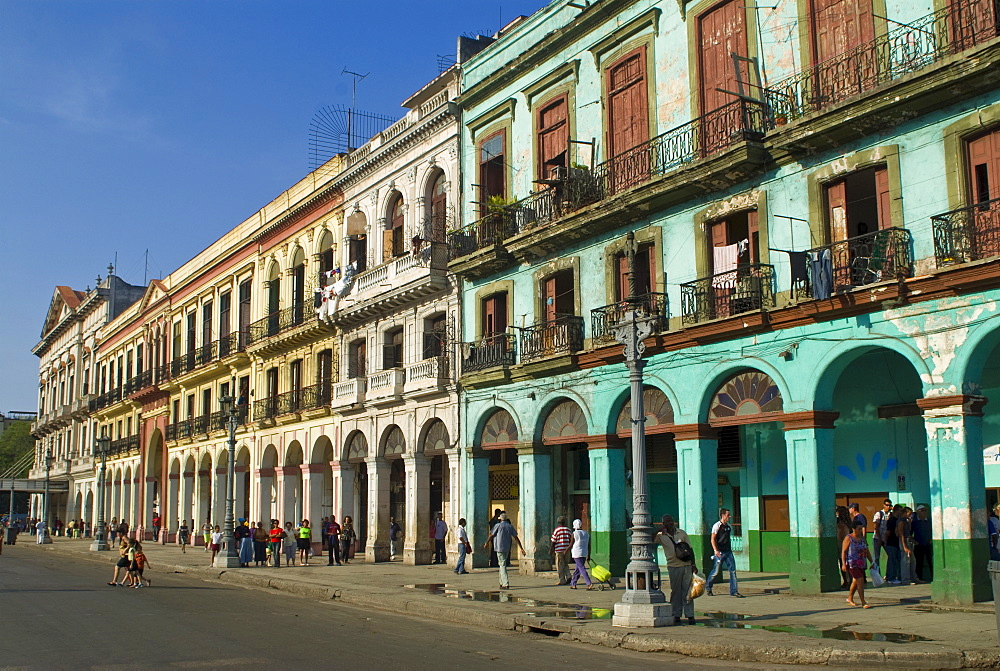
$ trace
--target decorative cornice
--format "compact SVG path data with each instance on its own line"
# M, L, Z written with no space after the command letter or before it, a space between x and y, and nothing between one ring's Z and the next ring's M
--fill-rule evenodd
M983 407L988 401L987 397L965 394L937 396L916 399L917 406L924 411L925 416L983 416Z
M833 411L827 411L812 410L808 411L790 412L781 415L778 420L784 424L783 429L787 431L803 429L833 429L835 420L839 418L839 412Z
M716 440L718 436L718 432L716 428L708 424L702 423L696 423L692 424L675 424L673 427L674 441L701 440Z

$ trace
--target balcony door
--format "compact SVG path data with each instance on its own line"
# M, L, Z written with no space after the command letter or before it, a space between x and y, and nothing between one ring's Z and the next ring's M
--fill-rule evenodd
M569 133L567 107L567 97L564 95L547 103L538 112L537 117L538 179L544 180L555 178L557 169L569 167L568 159Z
M862 49L863 45L872 45L875 36L872 0L811 0L812 53L814 64L819 66L814 84L818 88L813 97L823 101L830 101L857 94L876 84L879 66L877 58L878 53L874 46Z
M712 269L711 292L714 318L726 317L758 308L760 300L759 275L756 271L759 260L759 231L757 210L745 210L728 215L725 219L709 224L710 261Z
M636 252L634 262L634 283L636 296L642 296L653 292L653 279L655 272L654 245L641 245ZM616 297L619 301L627 299L630 295L629 272L628 255L623 253L616 256L617 281L616 286L617 293Z
M647 86L646 57L645 47L641 47L627 54L606 69L606 97L608 104L608 151L610 159L610 188L616 192L647 180L650 171L649 156L645 146L649 139L649 106Z
M969 243L971 247L972 258L981 259L1000 254L1000 130L995 130L969 142L967 146L969 191L973 205L978 205L972 212L970 219Z
M560 316L575 314L575 293L573 272L571 269L558 272L544 279L542 283L542 294L545 322L552 322Z
M729 104L738 102L737 98L729 92L739 92L741 82L751 82L748 60L734 60L734 55L740 59L748 59L747 16L747 3L742 0L728 0L713 7L698 17L699 91L699 111L702 121L698 138L699 146L696 155L702 158L730 146L734 131L746 125L738 109L729 108L724 112L712 113ZM741 70L737 78L737 61Z

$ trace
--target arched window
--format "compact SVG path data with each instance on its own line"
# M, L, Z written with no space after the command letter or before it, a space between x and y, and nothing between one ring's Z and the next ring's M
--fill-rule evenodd
M439 171L432 185L429 203L429 225L423 236L432 242L444 242L448 226L447 217L448 208L447 197L447 183L444 173Z
M386 227L383 237L383 262L405 255L406 249L404 235L404 204L402 195L397 193L391 202L387 212Z

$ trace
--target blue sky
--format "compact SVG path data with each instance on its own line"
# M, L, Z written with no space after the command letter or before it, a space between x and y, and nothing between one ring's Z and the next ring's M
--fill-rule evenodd
M309 121L322 106L350 103L351 79L341 74L343 67L371 75L359 85L358 109L399 116L399 103L438 73L437 55L454 55L457 35L496 31L500 23L543 7L546 0L368 0L364 2L293 0L0 0L0 337L0 411L36 409L38 360L32 354L55 285L86 289L117 255L120 277L142 285L148 248L149 279L167 274L303 176L309 170Z

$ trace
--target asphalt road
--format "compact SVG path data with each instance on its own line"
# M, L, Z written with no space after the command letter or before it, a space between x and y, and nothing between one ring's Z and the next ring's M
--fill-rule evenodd
M154 585L150 588L133 589L106 586L114 568L20 546L7 546L0 559L0 669L68 669L255 668L438 669L489 667L546 669L572 667L590 669L732 667L732 663L690 659L679 655L635 653L558 640L542 635L504 632L425 621L412 617L306 598L271 590L249 588L146 569Z

